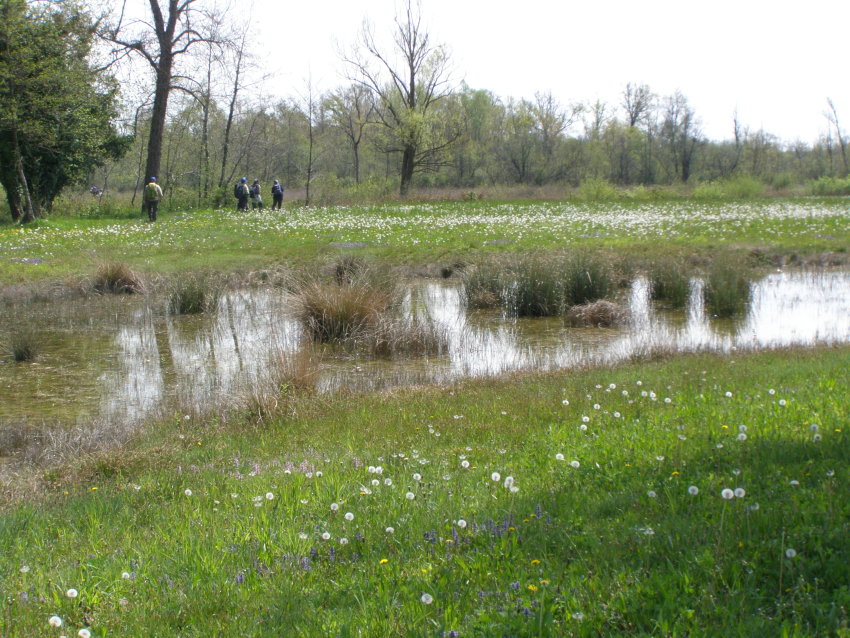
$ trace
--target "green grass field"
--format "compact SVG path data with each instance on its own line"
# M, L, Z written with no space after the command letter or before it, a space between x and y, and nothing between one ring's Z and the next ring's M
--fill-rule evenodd
M830 200L788 200L735 203L676 202L657 204L496 203L482 202L303 209L238 214L232 211L203 211L164 215L153 225L138 219L99 219L57 218L25 227L0 226L0 284L89 276L97 263L118 260L147 273L169 273L205 269L244 271L272 266L308 264L346 252L401 265L449 264L458 260L474 260L493 253L542 251L580 246L638 255L695 253L709 256L719 248L749 251L756 250L783 255L846 252L850 243L850 203L838 198Z
M227 421L179 413L143 429L124 447L6 476L0 514L0 636L406 636L850 636L850 444L850 346L718 356L696 355L641 361L613 368L570 370L371 395L286 393L277 412L232 414ZM763 249L778 255L846 252L850 235L847 203L835 201L709 205L583 206L548 204L463 204L288 211L281 216L209 212L166 216L154 226L131 220L57 220L24 229L0 226L0 283L55 281L90 276L100 262L115 259L151 274L316 264L348 250L399 265L437 264L502 251L554 250L576 245L643 254Z
M847 412L850 349L837 348L757 354L733 359L689 356L669 361L399 392L395 395L295 400L292 414L264 422L199 423L178 414L116 453L82 460L49 476L50 486L42 497L6 505L0 525L4 636L70 635L87 626L94 636L281 636L353 636L842 635L847 632L850 572ZM52 631L47 619L60 616L64 626Z

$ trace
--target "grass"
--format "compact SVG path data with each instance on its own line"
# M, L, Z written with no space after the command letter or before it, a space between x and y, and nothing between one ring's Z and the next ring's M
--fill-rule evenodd
M282 217L267 211L235 216L229 211L203 211L163 214L157 225L146 224L139 219L53 218L23 227L0 224L0 255L9 256L0 260L0 284L86 278L93 256L101 260L121 262L143 274L168 274L208 270L211 264L224 272L251 271L285 265L296 267L346 255L398 265L419 266L432 263L438 271L449 271L458 262L480 262L484 257L535 252L561 253L565 247L597 249L615 255L680 255L683 251L709 258L719 247L746 254L756 248L765 249L764 260L776 264L791 255L846 254L850 237L847 200L812 199L733 202L712 201L575 203L565 202L460 202L302 209L292 208Z
M9 335L7 348L10 355L15 362L26 362L34 360L41 348L41 344L37 334L31 329L24 327L13 327Z
M125 263L119 262L108 262L99 266L92 282L92 288L96 291L101 293L122 294L133 294L142 292L144 288L143 282L138 273Z
M740 315L745 311L751 295L751 269L745 265L727 257L717 259L713 261L707 276L704 289L705 300L707 309L716 316L725 318L734 317Z
M215 310L222 293L223 286L215 277L201 274L194 274L176 278L168 285L168 311L173 315L195 314Z
M671 308L678 309L685 308L689 299L691 274L688 270L680 261L673 259L659 259L652 262L649 275L651 298Z
M846 625L850 571L847 419L850 349L838 348L725 358L696 356L641 365L471 383L445 390L419 389L388 396L305 398L295 409L255 426L175 417L116 453L86 458L52 474L40 497L6 503L0 523L0 582L4 595L3 626L7 636L49 635L48 618L58 615L68 636L87 625L95 635L277 636L283 626L294 636L359 635L720 635L837 635Z

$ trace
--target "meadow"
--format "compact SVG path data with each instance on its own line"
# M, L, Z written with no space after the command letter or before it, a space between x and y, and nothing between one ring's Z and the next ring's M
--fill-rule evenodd
M282 265L311 264L347 252L393 264L421 267L427 265L446 266L504 252L546 251L568 247L586 247L636 255L691 254L710 255L720 249L766 252L782 261L801 253L846 252L850 236L847 200L765 200L718 203L694 201L647 203L465 202L319 208L287 208L281 213L265 211L238 214L230 210L164 213L155 225L137 219L57 218L26 226L0 226L0 284L54 280L74 280L90 275L97 263L117 260L147 273L169 273L207 269L242 272Z
M221 415L177 411L137 432L126 444L39 467L20 467L0 499L1 636L511 636L850 636L850 494L847 420L850 391L850 346L718 355L691 354L674 358L656 354L618 366L538 373L373 394L320 395L283 383L274 410L240 410ZM471 262L493 255L592 247L637 259L656 254L704 259L724 250L769 263L846 256L850 231L847 202L835 200L637 205L477 203L287 210L283 214L212 211L166 215L154 226L137 220L55 219L26 228L0 227L0 283L9 286L77 286L105 261L119 260L149 276L213 270L228 272L295 266L313 268L350 253L414 270Z
M733 359L706 356L407 391L395 395L293 400L288 416L224 423L176 414L119 451L80 460L43 476L48 486L41 497L6 506L0 520L3 636L72 635L85 628L95 636L279 636L349 636L846 635L850 572L847 415L849 349L762 353Z

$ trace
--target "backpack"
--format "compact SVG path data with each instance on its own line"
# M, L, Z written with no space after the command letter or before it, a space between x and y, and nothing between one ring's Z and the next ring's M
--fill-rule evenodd
M243 197L246 195L247 185L240 182L235 185L234 190L234 196L238 199Z
M145 186L145 197L147 201L157 201L159 198L159 194L155 183L151 182Z
M274 184L272 188L272 194L275 195L282 195L283 191L282 186L279 184Z

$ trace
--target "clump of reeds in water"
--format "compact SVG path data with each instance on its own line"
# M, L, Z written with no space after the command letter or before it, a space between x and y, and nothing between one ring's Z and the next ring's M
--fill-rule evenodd
M144 285L140 276L127 265L119 262L109 262L99 266L95 275L93 283L93 289L101 293L124 294L134 294L144 292Z
M715 316L724 318L733 317L741 314L745 311L750 300L751 288L750 268L744 264L734 260L721 258L713 261L704 286L704 297L707 309Z
M40 344L37 336L34 331L26 328L14 328L8 338L8 350L10 354L15 362L24 362L34 360L40 349Z
M369 273L362 273L351 278L345 277L331 281L311 279L301 283L296 292L297 306L296 315L312 340L319 342L355 342L376 328L383 315L398 307L400 296L395 284L389 279Z
M311 348L307 347L293 353L273 353L270 357L269 364L264 368L268 371L263 377L245 385L242 394L242 406L259 421L286 411L292 406L293 400L299 396L308 395L315 390L318 366Z
M564 306L564 287L557 270L552 268L551 264L538 257L517 260L504 275L509 283L503 287L505 307L509 315L519 317L542 317L557 316Z
M215 310L222 293L222 286L220 282L212 277L201 275L190 275L175 279L169 286L168 301L168 312L175 315L196 314Z
M501 307L503 296L502 272L504 267L494 262L487 261L466 269L463 274L463 297L468 308L473 309L491 309Z
M577 253L567 257L560 266L560 271L559 275L563 286L563 303L565 308L577 305L582 305L604 299L613 294L616 289L616 281L612 265L602 257L591 254Z
M679 262L672 260L661 260L653 263L650 269L650 294L652 299L658 301L671 308L681 309L687 305L690 293L690 274Z

